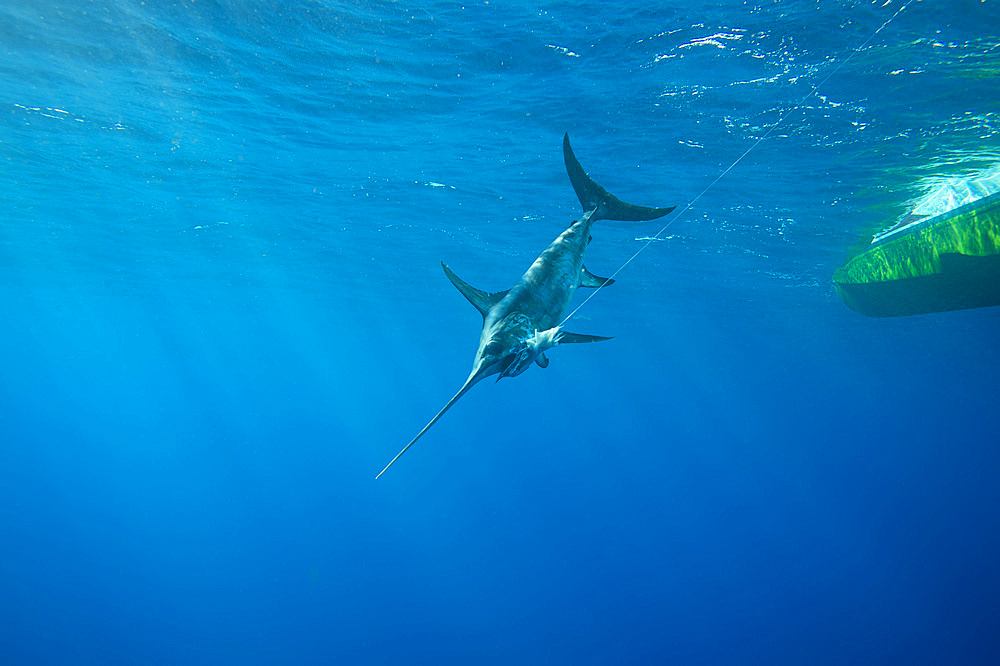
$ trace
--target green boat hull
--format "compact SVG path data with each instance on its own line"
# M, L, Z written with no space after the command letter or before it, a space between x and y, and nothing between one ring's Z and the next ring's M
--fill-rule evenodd
M836 271L833 278L838 294L847 306L865 315L876 317L901 316L1000 305L1000 194L995 194L922 222L861 252Z

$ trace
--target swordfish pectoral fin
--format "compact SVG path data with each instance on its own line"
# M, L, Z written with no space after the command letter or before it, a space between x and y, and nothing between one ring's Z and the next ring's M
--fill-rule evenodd
M589 343L609 340L613 337L596 336L592 335L569 333L571 332L561 332L558 341L559 344L575 343Z
M488 311L507 294L507 291L492 293L488 293L471 286L456 275L443 261L441 265L447 277L452 283L481 314L485 317Z
M646 207L629 204L618 199L593 180L585 171L575 156L570 145L567 133L563 141L564 157L567 171L575 191L586 213L591 213L591 220L608 219L627 221L646 221L661 217L671 212L675 207Z

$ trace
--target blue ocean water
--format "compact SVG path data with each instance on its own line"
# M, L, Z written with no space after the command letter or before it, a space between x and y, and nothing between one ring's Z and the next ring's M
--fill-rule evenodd
M994 308L882 320L847 310L832 289L831 275L855 247L944 179L969 176L1000 161L1000 14L995 0L849 1L603 2L178 2L7 0L0 9L0 653L8 664L221 664L994 663L1000 644L1000 439L997 435L1000 310ZM635 258L570 321L569 329L615 340L553 350L549 368L477 386L377 482L372 478L453 394L470 371L481 319L441 273L440 260L482 290L505 290L581 211L561 163L564 131L593 178L628 202L679 207L668 225L603 221L595 227L587 267L604 276Z

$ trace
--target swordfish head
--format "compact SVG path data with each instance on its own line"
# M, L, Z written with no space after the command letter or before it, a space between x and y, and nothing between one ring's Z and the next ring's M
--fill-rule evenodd
M473 376L477 377L476 381L492 374L498 374L497 382L500 378L517 376L529 368L533 361L544 367L548 363L542 352L559 344L563 334L559 326L541 332L529 316L515 312L504 317L491 326L484 326L473 367Z
M534 362L544 367L549 363L542 354L545 350L556 345L566 337L568 341L581 342L607 339L594 336L577 336L573 334L564 334L559 327L538 331L532 327L530 317L516 312L484 329L471 373L459 390L435 416L390 462L376 477L380 476L428 430L473 386L486 377L498 373L498 379L520 375Z

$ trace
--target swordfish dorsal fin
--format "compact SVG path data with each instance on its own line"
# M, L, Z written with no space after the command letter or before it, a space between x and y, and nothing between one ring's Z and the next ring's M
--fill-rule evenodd
M586 173L573 153L567 133L563 142L564 158L568 174L579 199L586 213L591 213L591 220L608 219L627 221L644 221L658 218L672 211L675 207L644 207L625 203L614 196L597 183Z
M507 295L507 291L499 292L490 294L471 286L456 275L447 265L442 262L442 266L447 277L462 294L466 297L468 301L478 309L484 318L490 309Z

